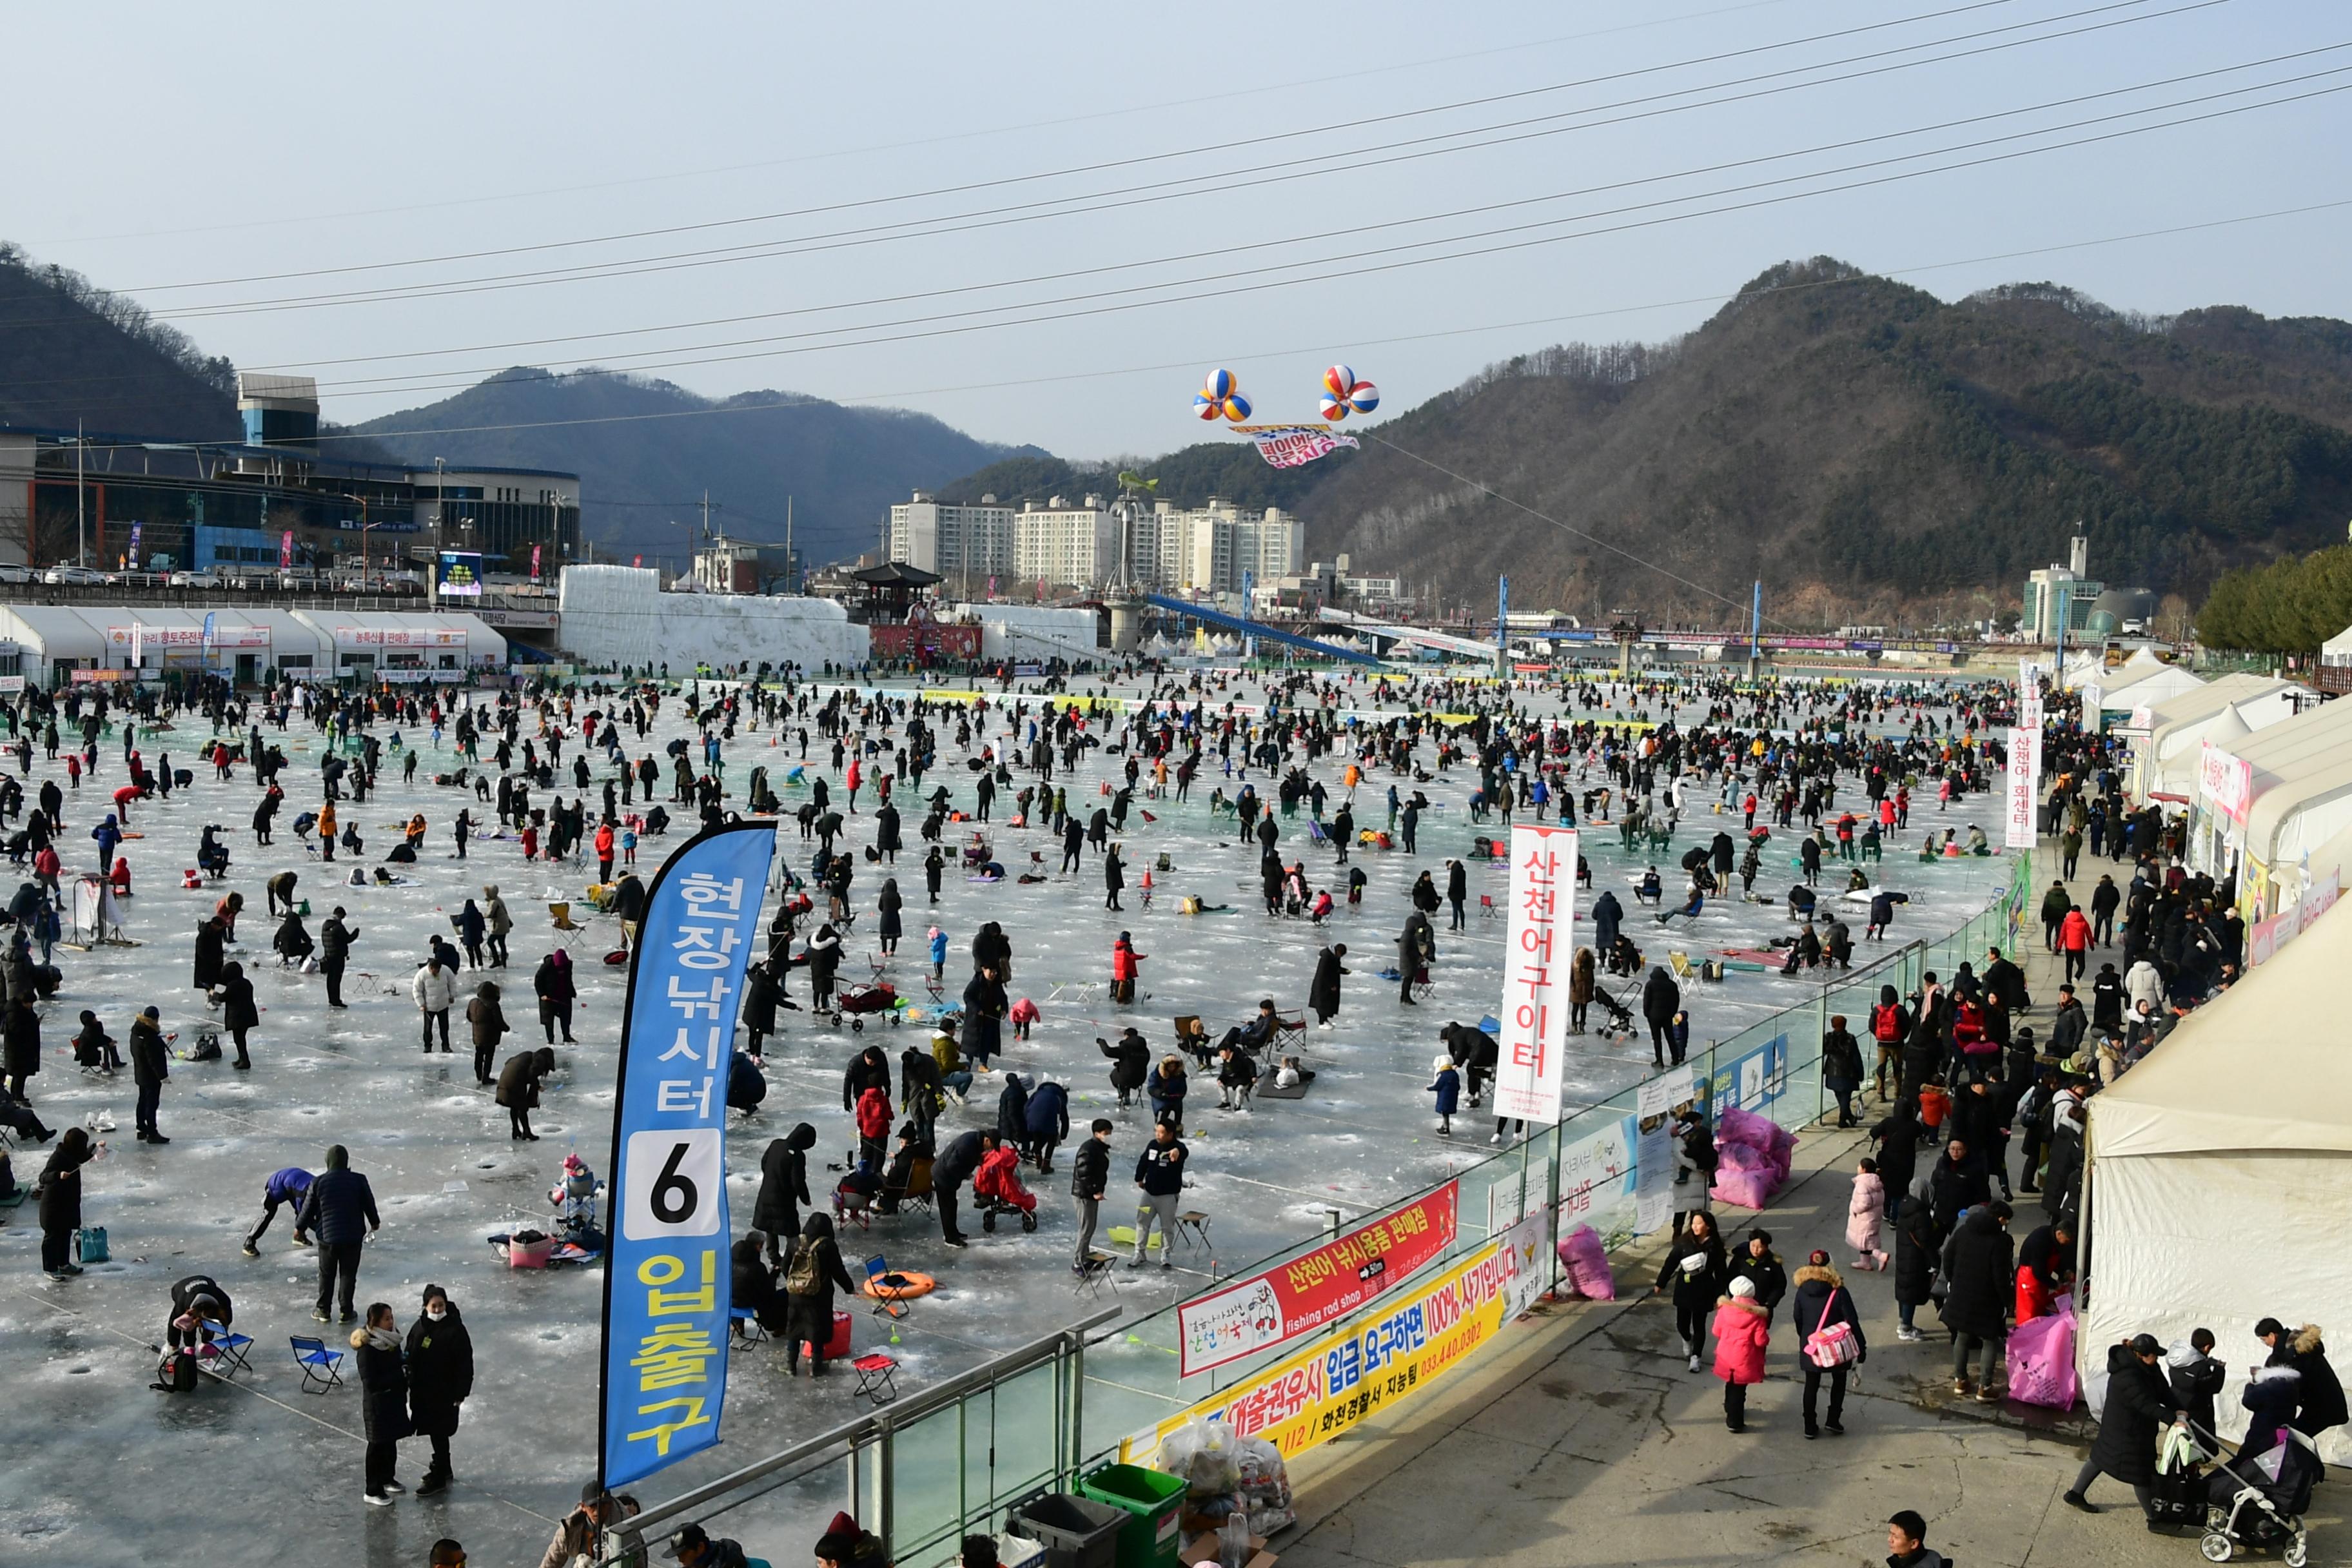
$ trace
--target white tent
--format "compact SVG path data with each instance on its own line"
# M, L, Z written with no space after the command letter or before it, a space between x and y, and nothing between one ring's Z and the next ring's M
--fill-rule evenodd
M2203 742L2231 751L2233 742L2296 713L2296 686L2276 678L2236 673L2158 701L2149 708L2150 735L2137 746L2138 792L2180 804L2194 800Z
M2161 685L2144 692L2134 693L2133 701L2141 703L2203 684L2187 667L2168 662L2156 656L2148 647L2142 647L2114 669L2105 671L2101 683L2107 707L2128 706L2116 700L2121 695L2152 679L2161 678Z
M2247 1373L2269 1353L2251 1331L2263 1316L2337 1329L2339 1344L2352 1344L2352 1250L2341 1246L2343 1194L2352 1184L2352 1060L2335 1026L2352 956L2352 910L2340 903L2244 981L2189 1017L2134 1070L2090 1100L2085 1184L2087 1302L2077 1353L2086 1380L2104 1372L2106 1346L2143 1331L2170 1345L2201 1325L2211 1330L2231 1378L2217 1404L2224 1436L2242 1434L2245 1416L2237 1400ZM2332 1462L2352 1462L2352 1438L2340 1427L2323 1445Z

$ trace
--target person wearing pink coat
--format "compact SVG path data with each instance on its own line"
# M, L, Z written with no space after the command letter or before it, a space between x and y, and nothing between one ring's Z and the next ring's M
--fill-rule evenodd
M1879 1246L1885 1203L1885 1188L1874 1159L1864 1158L1859 1162L1849 1204L1846 1238L1856 1252L1855 1268L1869 1271L1882 1270L1890 1259Z
M1743 1433L1747 1388L1763 1380L1769 1337L1769 1310L1756 1301L1753 1281L1737 1275L1730 1280L1730 1293L1718 1303L1712 1329L1717 1342L1714 1371L1725 1383L1725 1413L1727 1430Z

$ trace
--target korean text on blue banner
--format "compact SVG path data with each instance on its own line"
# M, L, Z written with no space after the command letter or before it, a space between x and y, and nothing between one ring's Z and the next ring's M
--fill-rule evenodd
M601 1415L601 1475L607 1487L637 1479L718 1442L727 1370L730 1229L723 1180L726 1088L744 972L759 940L761 906L773 854L772 823L717 828L688 842L666 864L653 884L634 962L622 1043L610 1190L614 1194L612 1249L607 1263Z

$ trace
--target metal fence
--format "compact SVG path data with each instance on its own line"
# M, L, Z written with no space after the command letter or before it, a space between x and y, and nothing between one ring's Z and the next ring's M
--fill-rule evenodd
M762 1526L814 1532L834 1508L845 1507L886 1542L892 1561L917 1568L952 1561L960 1537L1000 1524L1005 1508L1041 1490L1068 1488L1078 1476L1119 1455L1122 1441L1237 1386L1302 1348L1296 1340L1191 1376L1182 1373L1177 1303L1088 1339L1120 1316L1107 1310L996 1361L670 1500L635 1521L640 1526L745 1510ZM1793 1131L1821 1121L1831 1106L1822 1078L1822 1041L1834 1015L1863 1025L1883 984L1906 996L1929 972L1948 980L1963 961L1981 966L1990 948L2011 950L2032 907L2032 856L2019 853L2008 883L1956 931L1896 946L1833 979L1808 1000L1689 1054L1695 1095L1714 1113L1734 1104ZM1563 1161L1593 1139L1622 1127L1641 1099L1638 1082L1456 1173L1460 1223L1447 1246L1416 1278L1429 1278L1488 1244L1498 1226L1547 1209L1551 1216L1545 1265L1557 1281L1557 1242L1569 1228L1591 1225L1613 1254L1636 1238L1634 1139L1624 1140L1629 1162L1600 1187L1558 1189ZM1310 1252L1328 1237L1318 1235L1222 1273L1216 1289ZM1387 1307L1402 1286L1325 1331L1333 1332ZM1428 1197L1442 1183L1360 1218L1366 1224Z

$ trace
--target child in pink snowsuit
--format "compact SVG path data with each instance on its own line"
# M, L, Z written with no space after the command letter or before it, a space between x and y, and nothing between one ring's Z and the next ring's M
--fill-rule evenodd
M1873 1271L1882 1270L1890 1259L1879 1247L1880 1232L1885 1208L1885 1186L1873 1160L1865 1158L1859 1162L1849 1204L1846 1238L1856 1252L1855 1268Z

